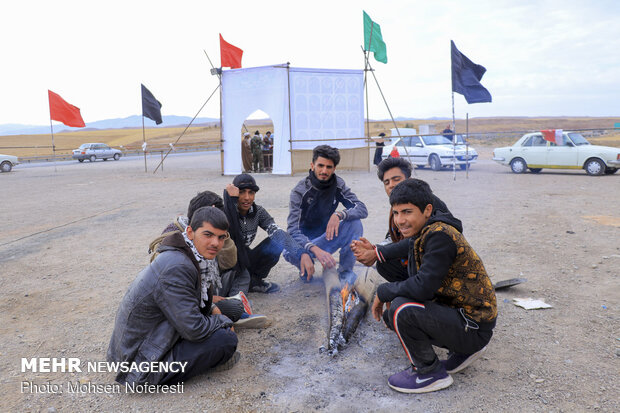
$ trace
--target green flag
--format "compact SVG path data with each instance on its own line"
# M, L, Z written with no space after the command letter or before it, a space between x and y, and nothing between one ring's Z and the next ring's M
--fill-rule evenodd
M364 50L374 52L374 59L383 63L387 63L387 59L386 46L382 38L381 30L379 25L371 19L365 11L363 11L364 29Z

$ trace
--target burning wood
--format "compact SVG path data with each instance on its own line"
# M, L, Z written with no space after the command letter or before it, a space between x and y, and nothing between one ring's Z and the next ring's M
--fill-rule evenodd
M328 338L328 354L333 357L346 345L358 326L368 309L368 303L374 293L374 283L367 276L358 278L353 284L346 283L342 288L336 271L327 269L323 274L327 295L328 315L330 323Z

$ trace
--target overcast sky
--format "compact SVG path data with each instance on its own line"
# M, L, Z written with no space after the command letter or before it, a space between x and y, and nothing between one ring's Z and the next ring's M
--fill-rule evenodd
M620 116L620 2L614 0L470 1L358 1L316 0L305 2L261 0L247 1L187 1L181 0L21 1L2 2L0 32L0 124L15 123L42 125L49 123L48 88L80 108L85 122L141 114L140 83L144 83L161 102L163 115L194 116L218 84L203 51L219 66L219 32L229 42L244 50L243 67L252 67L289 62L296 67L362 69L363 9L380 25L387 45L388 64L370 60L393 115L417 118L451 115L450 40L470 59L488 69L481 83L491 92L494 102L468 105L461 95L455 95L455 110L457 118L496 116ZM372 79L370 80L370 118L385 118L389 115ZM199 116L219 117L219 98L208 103Z

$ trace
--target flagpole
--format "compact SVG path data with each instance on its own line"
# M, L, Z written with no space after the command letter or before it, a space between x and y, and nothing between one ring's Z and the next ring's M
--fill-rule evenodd
M468 122L469 120L468 115L468 111L466 114L466 133L465 138L466 152L466 179L468 179L469 165L469 157L468 153L469 141L468 142L469 136L468 137L469 131Z
M371 66L368 57L366 60L369 68L370 73L372 74L385 105L399 137L400 139L401 135L398 126L393 116L386 99L383 93L375 74ZM407 159L412 166L412 171L414 176L416 176L415 168L416 169L415 165L412 161L408 151L407 146L403 146L406 153Z
M142 117L142 122L143 140L143 147L142 147L144 155L144 161L145 173L147 172L147 168L146 151L145 129L144 120L144 114Z
M222 86L222 75L218 73L219 82L219 86L220 116L220 129L219 127L220 133L220 153L221 171L221 175L224 176L224 150L223 146L224 142L223 135L223 111L222 113L223 108L222 101L223 103ZM243 166L241 169L243 170ZM221 73L221 67L220 70Z
M287 84L288 106L289 128L289 140L290 150L291 172L292 177L294 173L293 150L292 134L291 111L291 105L290 82L290 62L287 62Z
M185 133L199 114L209 101L215 93L220 87L220 85L218 85L204 103L187 126L186 126L184 130L180 135L172 146L168 150L166 154L155 169L153 173L154 175L160 167L161 165L163 170L163 163L167 157L169 153L173 150L174 145L176 145L181 138Z
M55 172L57 172L57 169L55 155L55 151L54 136L52 123L51 114L51 107L50 110L50 120L51 136L52 142L53 156L53 160Z
M452 129L453 133L452 137L453 143L453 180L456 180L456 173L455 154L455 144L454 140L456 135L455 122L454 98L454 91L452 91Z
M371 27L369 35L369 39L368 50L363 49L364 56L365 60L364 79L364 83L366 104L366 124L368 155L368 172L370 172L370 141L369 110L368 87L367 81L367 77L369 57L369 53L371 45L372 39L372 34L374 26L374 21L371 20Z

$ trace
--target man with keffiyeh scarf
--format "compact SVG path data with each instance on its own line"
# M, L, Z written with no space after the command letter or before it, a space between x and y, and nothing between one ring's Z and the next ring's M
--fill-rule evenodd
M180 372L132 371L119 373L116 377L118 383L132 383L167 384L183 382L212 368L223 369L232 367L239 358L236 335L230 326L234 323L213 305L213 292L216 280L208 275L216 275L214 271L205 271L205 266L214 259L228 237L228 224L225 214L215 207L202 207L195 212L185 232L173 232L163 240L158 249L159 255L135 279L120 303L116 316L114 329L107 353L107 360L111 362L159 362L187 361L185 369Z
M340 280L354 281L353 266L356 260L350 246L352 240L363 236L362 220L368 216L367 208L347 186L343 179L335 174L335 170L340 160L339 150L325 144L314 148L310 170L308 176L300 181L291 192L288 221L288 233L298 242L311 257L318 260L323 267L332 268L337 264L331 254L340 249L340 264L338 269ZM287 251L283 254L287 261L300 268L300 262L295 255ZM309 281L312 277L312 273L302 274L302 279ZM340 203L343 207L342 211L336 211Z

